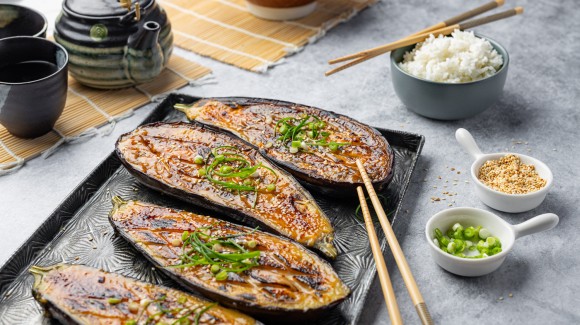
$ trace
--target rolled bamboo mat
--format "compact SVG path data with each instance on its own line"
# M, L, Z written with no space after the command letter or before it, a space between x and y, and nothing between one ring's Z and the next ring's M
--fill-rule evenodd
M51 132L38 138L32 139L22 139L11 135L4 127L0 126L0 175L16 170L27 160L31 159L41 154L48 155L60 145L66 142L73 142L93 135L110 133L116 121L131 114L136 109L156 99L159 95L195 82L211 72L208 68L174 55L171 59L167 67L154 81L134 87L115 90L99 90L83 86L74 79L69 77L69 87L64 111Z
M377 0L318 0L317 9L310 15L300 20L277 22L260 19L247 12L245 0L161 0L158 1L167 12L171 21L175 39L175 45L202 55L254 72L264 72L270 67L280 63L283 58L299 51L305 46L324 36L327 31L340 23L349 19L365 8L379 1Z

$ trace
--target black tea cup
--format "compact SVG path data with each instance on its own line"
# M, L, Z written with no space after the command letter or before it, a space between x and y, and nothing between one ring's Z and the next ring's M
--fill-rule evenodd
M26 36L18 36L0 39L0 123L13 135L24 138L33 138L46 134L51 130L64 109L67 96L68 80L68 54L62 46L56 43L42 38Z
M0 4L0 39L8 37L19 36L25 36L46 37L46 33L48 25L46 18L43 14L33 9L22 6L11 4Z

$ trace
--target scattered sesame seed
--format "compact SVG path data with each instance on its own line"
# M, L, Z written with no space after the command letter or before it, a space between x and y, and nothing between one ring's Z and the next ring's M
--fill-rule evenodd
M508 297L512 298L514 296L512 295L514 294L510 293L509 292Z

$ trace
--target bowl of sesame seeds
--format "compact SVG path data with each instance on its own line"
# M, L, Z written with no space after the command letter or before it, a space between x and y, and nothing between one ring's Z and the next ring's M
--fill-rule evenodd
M473 137L467 130L461 128L456 131L456 138L459 143L474 159L471 169L471 175L476 193L483 203L494 209L505 212L516 213L532 210L543 202L553 182L553 175L549 167L541 161L526 155L515 153L500 153L484 154L477 145Z

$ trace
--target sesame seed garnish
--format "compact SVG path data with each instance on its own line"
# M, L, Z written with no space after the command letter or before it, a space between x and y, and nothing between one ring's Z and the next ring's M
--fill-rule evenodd
M484 163L479 172L478 179L488 186L495 190L509 194L523 194L537 191L546 185L546 181L537 174L535 166L522 163L519 157L509 154L497 160L490 160Z

